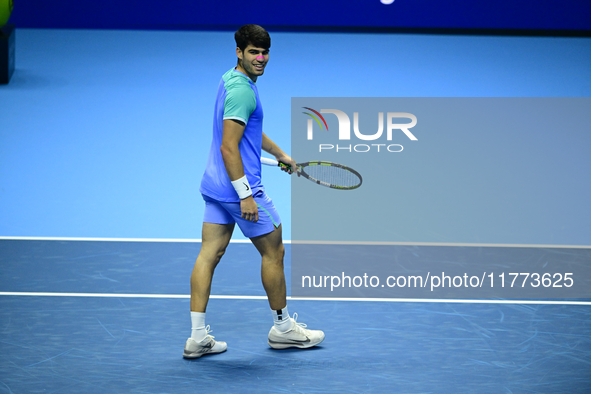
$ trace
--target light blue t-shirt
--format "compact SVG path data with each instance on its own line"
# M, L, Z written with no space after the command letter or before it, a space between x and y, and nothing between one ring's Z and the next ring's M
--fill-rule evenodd
M220 151L223 133L223 120L230 119L238 120L246 125L245 129L239 148L243 163L244 171L252 190L253 194L262 189L261 178L261 161L263 111L255 83L247 76L233 68L224 74L219 85L214 111L213 132L213 138L205 171L201 182L200 193L219 201L230 202L240 202L239 198L229 179Z

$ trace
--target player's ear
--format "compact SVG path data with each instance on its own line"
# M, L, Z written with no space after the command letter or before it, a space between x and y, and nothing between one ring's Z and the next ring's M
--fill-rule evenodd
M236 52L238 59L242 60L243 54L242 50L238 47L236 48Z

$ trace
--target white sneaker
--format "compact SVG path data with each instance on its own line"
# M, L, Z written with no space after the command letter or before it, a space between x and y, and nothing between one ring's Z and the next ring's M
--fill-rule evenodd
M187 340L184 350L183 357L187 359L195 359L207 354L214 354L223 352L227 350L227 346L226 342L219 341L215 341L213 335L207 335L202 341L198 342L191 338ZM209 334L210 330L209 324L206 328L206 333Z
M280 332L273 326L270 331L268 337L268 344L275 349L284 349L293 347L302 348L307 348L315 346L319 344L324 340L325 336L324 332L319 330L312 330L306 329L306 324L300 323L297 322L297 313L294 313L292 320L292 327L286 332Z

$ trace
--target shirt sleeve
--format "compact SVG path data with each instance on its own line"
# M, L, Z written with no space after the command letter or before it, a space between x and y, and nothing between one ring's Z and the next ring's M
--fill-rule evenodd
M246 126L249 118L256 108L256 96L254 90L248 85L244 84L240 84L229 89L225 98L223 120L232 119L242 121Z

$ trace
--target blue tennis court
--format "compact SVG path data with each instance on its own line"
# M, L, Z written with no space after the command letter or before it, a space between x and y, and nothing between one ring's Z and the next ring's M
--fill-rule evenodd
M182 359L182 349L190 328L187 272L191 270L200 243L2 240L1 342L2 393L65 392L90 393L104 392L173 393L191 390L218 392L355 393L409 392L416 393L476 392L481 393L586 393L591 385L591 310L589 302L540 303L392 302L312 300L289 300L290 309L312 328L323 328L327 338L319 347L310 349L277 351L267 347L266 336L271 324L268 305L259 282L257 265L250 243L231 243L225 264L220 265L213 284L209 321L217 338L228 342L228 352L191 361Z
M260 278L260 260L253 246L237 232L215 274L207 321L217 339L228 342L228 352L191 361L182 359L183 344L190 334L189 277L200 247L203 202L198 190L209 147L214 94L221 75L236 63L230 32L36 29L17 29L17 69L9 85L0 86L0 393L343 393L587 393L591 391L591 302L587 299L557 300L373 300L289 299L289 310L310 327L324 330L327 338L317 349L274 351L266 343L272 320ZM384 33L272 33L273 43L269 68L258 84L265 107L266 132L288 151L291 97L588 97L591 93L591 42L585 37L470 36ZM401 215L391 241L435 242L443 249L437 257L449 264L459 258L441 244L457 242L577 246L573 250L588 250L590 237L589 134L584 131L558 130L557 137L537 140L523 155L524 163L551 160L539 153L553 152L547 141L555 142L556 171L498 192L500 197L538 191L539 200L527 200L535 221L499 221L500 210L478 212L446 194L445 208L451 217L496 225L471 229L443 220L439 210L415 223ZM285 240L291 240L291 179L271 169L264 169L265 186L283 218ZM463 196L470 188L442 178L441 188ZM291 243L287 243L286 272L289 296ZM443 156L424 157L436 168ZM499 158L491 159L487 171L494 173ZM420 195L417 204L440 197ZM445 233L433 229L446 222Z

